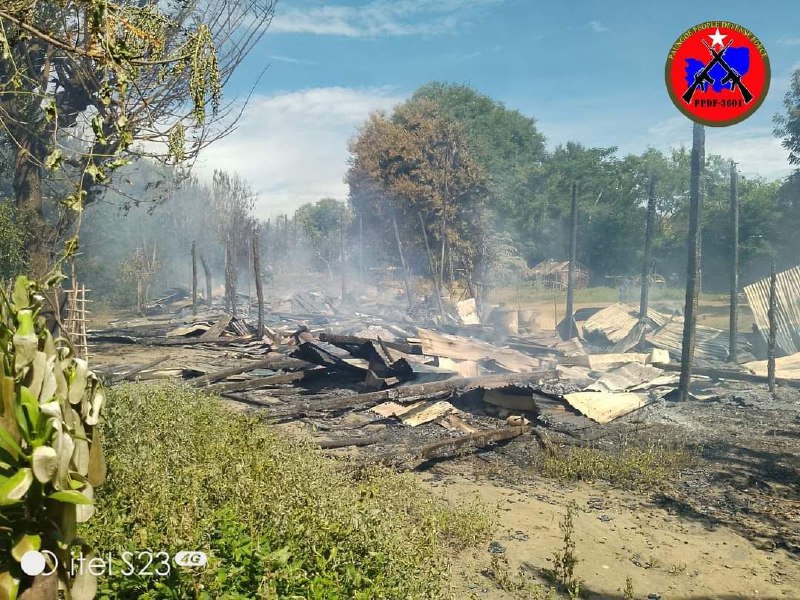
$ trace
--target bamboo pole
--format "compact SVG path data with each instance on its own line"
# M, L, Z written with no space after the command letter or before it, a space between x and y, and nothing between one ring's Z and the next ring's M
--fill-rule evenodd
M688 399L695 345L696 314L699 287L700 223L701 208L703 200L703 188L702 181L705 164L705 134L704 127L699 124L694 124L693 131L693 141L691 157L689 231L688 240L688 256L684 319L684 326L682 346L681 369L679 387L679 398L682 402Z

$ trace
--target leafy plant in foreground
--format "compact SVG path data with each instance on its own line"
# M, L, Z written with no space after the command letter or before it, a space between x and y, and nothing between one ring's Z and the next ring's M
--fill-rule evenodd
M89 369L86 361L75 357L68 341L62 338L54 339L48 330L42 312L44 297L38 286L24 277L18 277L10 297L0 290L0 489L0 598L14 599L31 581L21 570L20 562L27 551L47 550L58 559L58 579L65 585L71 585L72 599L93 598L96 583L88 572L78 575L72 582L66 568L71 547L80 545L85 557L89 550L76 534L77 524L92 517L94 488L104 482L105 466L96 426L104 400L98 379Z

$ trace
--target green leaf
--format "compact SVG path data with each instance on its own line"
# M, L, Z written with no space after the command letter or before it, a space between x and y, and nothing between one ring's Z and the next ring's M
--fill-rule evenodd
M0 506L5 506L19 502L25 495L33 482L33 474L31 468L22 468L0 486Z
M34 449L31 459L31 466L36 479L42 483L46 483L52 480L56 473L58 466L58 455L55 449L49 446L41 446Z
M10 454L11 454L13 458L18 460L22 453L20 446L17 443L4 427L0 426L0 446Z
M70 504L92 504L92 500L82 493L75 490L62 490L51 494L46 498Z
M45 158L44 165L46 169L52 171L57 169L61 166L63 158L63 153L60 149L56 148Z
M41 537L37 535L24 534L17 538L11 552L13 558L18 562L20 562L25 553L32 550L37 551L41 548Z
M20 580L16 578L8 571L0 572L0 597L4 600L17 600L18 595Z
M15 280L14 291L13 289L12 299L17 309L24 309L30 307L29 291L30 281L24 276L20 276Z

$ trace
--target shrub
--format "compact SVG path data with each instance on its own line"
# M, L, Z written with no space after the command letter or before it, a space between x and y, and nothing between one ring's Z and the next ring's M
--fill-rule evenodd
M439 595L448 549L479 541L491 525L481 506L451 508L416 485L412 478L377 469L355 475L337 462L323 457L304 440L280 437L274 430L251 418L229 412L212 397L177 384L133 384L113 389L103 430L110 479L97 499L98 513L84 533L99 550L119 556L122 551L156 551L203 550L209 554L209 565L203 570L172 569L168 577L114 575L101 580L101 596L161 598L186 597L219 598L429 598Z

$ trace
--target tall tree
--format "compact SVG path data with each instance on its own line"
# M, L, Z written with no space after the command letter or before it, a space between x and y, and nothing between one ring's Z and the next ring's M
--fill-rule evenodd
M391 219L396 219L404 243L414 248L414 263L419 267L427 264L423 237L419 228L418 213L422 215L431 245L438 249L445 248L445 257L435 251L438 269L449 269L449 258L469 273L474 273L482 262L485 254L484 236L489 229L485 216L487 191L484 171L475 161L462 126L444 115L436 103L424 99L398 107L390 119L380 112L372 115L351 144L350 168L347 177L350 188L350 200L357 214L364 217L365 225L374 229L380 240L392 240Z
M54 233L63 235L84 203L92 201L126 157L144 155L180 162L190 159L219 133L222 120L234 116L233 105L221 106L221 88L265 30L271 19L275 0L196 0L160 2L156 0L9 0L0 9L0 119L4 136L12 145L14 153L13 191L18 208L32 213L42 222L36 254L42 259L46 207L45 172L58 169L70 188L63 203L74 212L65 212Z

